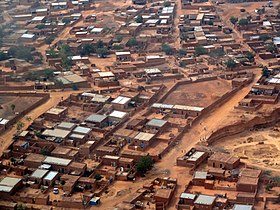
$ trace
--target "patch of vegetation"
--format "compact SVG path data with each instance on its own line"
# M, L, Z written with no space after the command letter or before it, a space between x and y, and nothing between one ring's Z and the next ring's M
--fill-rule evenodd
M207 54L207 52L205 48L201 46L197 46L196 48L195 46L195 56L199 56L202 55Z
M213 50L209 53L210 58L211 57L215 57L213 58L221 57L225 55L225 53L223 49L224 48L218 48Z
M142 16L140 15L138 15L135 20L137 23L143 23L143 21L144 21Z
M162 51L167 55L172 55L173 54L173 50L171 46L167 44L162 44L161 48L162 46Z
M136 165L136 169L139 174L144 175L147 171L152 169L154 163L154 159L153 161L152 157L148 156L145 156L141 158Z
M230 22L235 25L238 21L238 18L232 16L230 19Z
M237 65L237 63L231 58L226 61L225 62L226 67L230 69L232 69L236 67Z
M28 61L32 61L33 59L33 57L32 52L36 49L34 48L33 48L21 45L17 45L19 46L15 46L11 47L8 51L9 55L10 55L15 58L20 59L21 59Z

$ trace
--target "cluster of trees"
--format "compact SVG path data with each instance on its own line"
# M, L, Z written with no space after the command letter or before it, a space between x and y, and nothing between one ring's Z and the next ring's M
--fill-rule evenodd
M33 53L35 50L35 48L33 47L29 47L22 45L17 45L19 46L14 46L9 49L8 52L8 56L10 56L18 59L22 59L28 61L32 61L33 59L32 51Z
M148 156L145 156L141 158L136 165L136 169L137 171L140 175L144 175L147 171L151 170L154 164L154 161L152 157Z
M195 53L194 53L196 57L197 55L197 57L201 55L207 54L207 50L203 47L202 46L198 46L196 47L195 48Z
M244 26L249 24L249 19L247 18L243 18L239 19L235 17L232 16L230 19L230 22L235 25L237 22L240 26Z
M105 58L109 53L108 48L104 46L104 44L101 40L99 41L98 41L96 45L90 44L86 44L81 48L80 52L79 52L81 56L85 56L85 55L89 56L91 54L95 53L101 58Z
M19 59L22 59L28 61L28 62L33 60L33 54L32 54L35 49L34 47L29 47L21 45L17 45L19 46L14 46L9 49L8 52L0 51L0 61L6 60L12 57Z
M54 70L50 69L46 69L42 71L31 71L24 73L23 77L24 79L33 81L40 80L43 78L51 81L53 80L55 76L54 74Z
M237 65L237 64L234 59L230 58L224 62L227 68L232 69L236 67Z

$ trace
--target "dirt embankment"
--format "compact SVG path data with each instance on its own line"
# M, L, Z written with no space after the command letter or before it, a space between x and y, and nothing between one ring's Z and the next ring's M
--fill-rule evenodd
M266 116L257 116L252 119L248 121L241 121L235 124L226 126L212 133L207 140L208 145L212 144L217 141L223 138L238 134L256 127L264 127L271 126L280 121L280 108L277 108L268 115Z

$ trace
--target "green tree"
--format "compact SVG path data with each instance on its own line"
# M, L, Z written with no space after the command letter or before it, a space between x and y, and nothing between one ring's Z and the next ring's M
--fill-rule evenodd
M104 44L102 40L100 40L96 43L96 47L99 48L103 48L104 46Z
M76 91L79 89L77 84L73 84L72 87L73 90Z
M116 34L115 39L117 42L121 42L123 40L123 36L121 35L117 35Z
M277 48L273 43L269 43L267 46L267 50L272 53L276 53L277 52Z
M225 62L226 67L227 65L227 68L232 69L236 67L237 65L235 61L231 58L226 61Z
M95 174L94 179L96 179L98 181L102 179L104 177L99 174Z
M7 60L9 58L8 54L2 51L0 51L0 61Z
M225 55L225 53L223 49L224 48L218 48L213 50L209 53L210 58L211 57L215 57L214 58L220 57Z
M129 47L134 47L138 46L138 40L137 42L136 38L132 38L128 40L127 45Z
M46 44L50 45L54 40L56 38L52 35L48 37L45 39L45 44Z
M44 146L40 151L40 153L45 156L46 156L50 155L50 151L46 148Z
M259 38L260 41L267 41L267 40L271 39L271 37L267 35L260 35Z
M58 57L59 54L58 53L54 48L51 48L51 49L47 51L47 53L50 58L54 58Z
M35 27L40 30L46 27L45 26L44 24L43 24L39 24Z
M205 48L201 46L197 46L196 48L195 46L195 56L198 56L206 54L207 52Z
M59 50L59 56L61 59L62 63L62 67L64 67L66 69L70 69L72 64L72 63L69 57L72 56L73 53L72 52L69 45L64 44L64 45L61 46Z
M66 17L65 16L62 20L63 23L68 24L71 22L70 18Z
M152 158L152 157L149 156L145 156L141 158L136 165L136 168L137 172L143 175L149 170L151 170L153 166L154 162Z
M17 210L26 210L27 209L25 205L21 204L17 204L16 209Z
M230 22L235 25L238 21L238 18L232 16L230 19Z
M29 116L26 116L25 119L25 120L29 122L33 119Z
M251 62L255 61L254 60L255 54L251 52L247 52L245 55L246 58Z
M162 51L165 52L166 55L171 55L173 52L173 50L170 45L166 44L162 44Z
M109 53L107 48L103 47L104 48L98 48L96 51L97 55L101 58L106 58Z
M19 121L17 124L17 131L21 131L22 129L25 125L23 122Z
M245 26L249 24L249 20L247 18L243 18L239 20L238 23L240 26Z
M214 25L214 24L213 20L209 20L208 23L208 25Z
M29 61L33 60L33 56L32 53L33 49L32 48L21 45L17 45L19 46L14 46L9 49L8 53L14 57L19 59L23 59L24 60Z
M182 48L178 50L178 53L180 57L182 57L186 55L187 54L187 50L186 49L182 49Z
M113 50L120 50L124 48L121 46L121 45L115 44L112 46Z
M138 15L135 20L137 23L143 23L143 17L140 15Z
M15 112L16 105L15 104L11 104L10 106L13 112Z
M56 86L61 89L65 86L64 85L62 81L60 80L56 80L54 81Z
M83 56L87 55L88 56L91 54L96 52L96 49L93 44L86 44L84 45L83 45L80 51L80 55Z
M270 74L269 75L269 71L268 67L264 66L262 69L262 76L266 78L268 78Z
M165 7L170 7L171 6L171 2L169 1L165 1L163 5Z

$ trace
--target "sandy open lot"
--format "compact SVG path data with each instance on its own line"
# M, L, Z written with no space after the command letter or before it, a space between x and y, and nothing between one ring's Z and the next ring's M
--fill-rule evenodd
M190 84L182 85L180 86L168 96L164 103L173 104L187 105L192 106L197 106L206 107L208 106L218 99L227 92L231 90L231 86L229 81L223 80L214 80L212 81L208 81Z
M0 107L1 105L0 112L0 118L11 119L14 117L16 112L20 113L21 112L25 110L29 107L35 103L40 100L40 97L24 97L6 96L0 96ZM15 110L13 111L11 107L12 104L16 105L15 106Z
M257 166L263 168L266 170L275 170L280 171L280 124L278 124L273 127L257 130L244 132L244 133L227 138L221 140L214 145L214 147L219 148L225 149L225 150L237 155L242 158L243 158L246 163L253 165L259 165Z

